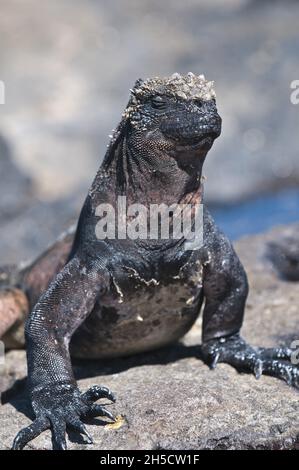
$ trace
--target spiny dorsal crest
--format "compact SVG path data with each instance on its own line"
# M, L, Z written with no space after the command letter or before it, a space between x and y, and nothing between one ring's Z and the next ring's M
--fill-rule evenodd
M196 75L190 72L186 75L182 75L175 73L169 77L161 78L157 77L144 80L144 81L138 79L133 89L131 91L136 100L149 97L155 94L161 94L170 96L176 98L198 100L196 99L207 101L217 97L214 88L214 82L206 80L204 75Z

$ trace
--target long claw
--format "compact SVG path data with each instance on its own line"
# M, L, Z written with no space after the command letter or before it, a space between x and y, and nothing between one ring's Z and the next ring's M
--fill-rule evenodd
M107 397L109 399L114 403L116 402L116 397L114 393L109 390L109 393Z
M257 379L258 379L262 376L263 370L263 364L261 359L258 359L255 364L254 367L254 374L256 378Z
M52 432L54 444L56 450L67 450L66 437L65 439L66 427L66 423L64 419L58 422L56 419L51 419L50 417L52 426Z
M109 411L105 409L105 408L98 404L94 404L90 409L88 416L92 417L103 416L110 418L114 423L116 420L115 416Z
M22 450L26 445L26 444L32 440L45 430L48 429L50 424L47 418L37 418L34 422L20 431L15 438L12 446L12 450Z
M211 369L215 369L218 363L220 357L220 353L218 351L213 358L213 359L210 366Z
M68 420L68 424L75 430L84 435L87 437L86 442L86 443L91 444L93 443L93 440L86 427L80 420L79 418L75 417Z
M95 401L102 398L107 398L114 402L116 401L116 398L112 391L111 391L106 387L101 387L97 385L95 385L92 387L86 392L81 396L85 400L94 402Z
M62 442L57 443L56 450L67 450L67 445L65 439L61 441Z
M285 371L285 380L288 385L292 385L293 379L292 381L292 376L291 372L287 369Z
M81 429L81 433L85 435L87 439L86 438L86 443L89 444L93 444L93 442L94 442L92 437L84 425L84 423Z

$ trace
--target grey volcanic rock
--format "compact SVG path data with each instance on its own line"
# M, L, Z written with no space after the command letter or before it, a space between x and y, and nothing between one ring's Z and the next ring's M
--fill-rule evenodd
M117 404L110 406L111 411L124 416L124 424L118 429L111 429L98 419L98 425L88 427L95 441L94 446L83 446L81 439L69 444L69 448L105 449L299 449L299 392L276 379L263 376L258 382L252 375L240 374L228 365L220 364L215 371L210 371L197 356L201 330L200 319L182 342L158 352L104 362L77 362L75 368L81 390L85 390L94 383L106 384L118 395ZM254 345L274 346L278 343L290 346L293 340L299 339L299 290L297 285L280 279L265 256L267 243L282 236L286 229L280 228L266 234L243 239L236 244L237 250L247 269L251 289L242 334ZM23 383L14 380L26 376L25 353L21 351L13 351L7 354L6 363L2 368L1 380L2 390L11 389L3 395L8 402L0 408L0 448L8 449L16 432L31 421L26 415L30 412L22 387ZM32 449L49 449L51 445L50 433L46 432L27 446Z

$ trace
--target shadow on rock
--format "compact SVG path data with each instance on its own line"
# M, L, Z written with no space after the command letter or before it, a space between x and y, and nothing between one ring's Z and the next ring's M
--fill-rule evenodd
M117 374L132 368L147 365L164 365L169 364L181 359L195 357L201 360L201 352L199 346L187 346L182 343L178 343L155 351L127 357L99 360L101 361L91 360L74 359L73 362L75 376L77 380L107 375ZM32 419L34 416L27 396L26 387L27 378L17 379L11 387L1 394L1 404L9 403L19 412ZM92 424L104 425L106 422L97 419ZM70 437L72 438L73 433L70 433Z

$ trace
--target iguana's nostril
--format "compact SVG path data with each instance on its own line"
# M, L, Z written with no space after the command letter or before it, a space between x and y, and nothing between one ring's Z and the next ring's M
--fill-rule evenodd
M202 108L203 104L204 103L200 100L196 100L194 101L195 105L199 108Z

